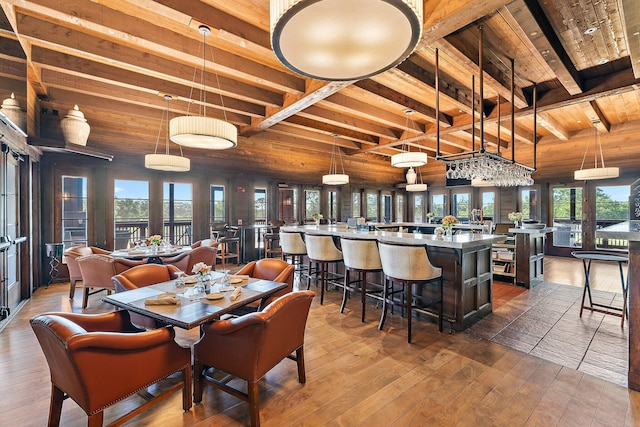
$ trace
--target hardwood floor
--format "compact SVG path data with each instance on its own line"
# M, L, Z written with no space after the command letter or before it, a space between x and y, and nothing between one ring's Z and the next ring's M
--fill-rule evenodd
M313 302L307 327L305 351L306 355L307 383L302 387L297 381L295 363L285 360L272 370L260 384L261 419L264 426L301 425L336 425L399 426L418 425L499 426L631 426L640 423L640 394L608 381L466 333L438 333L436 324L424 321L414 321L413 344L406 344L406 323L398 313L388 316L384 331L377 330L379 311L370 306L365 323L360 322L359 304L348 304L344 314L339 313L341 291L327 292L324 305L320 307L318 298ZM27 320L40 312L60 310L80 311L79 291L72 305L67 298L68 284L55 284L45 289L38 289L0 334L0 383L5 391L0 402L0 425L46 426L50 389L48 366ZM186 413L182 412L179 393L131 421L129 425L144 426L244 425L249 421L247 404L206 386L203 402ZM86 416L73 401L65 401L61 426L86 426ZM135 396L106 409L105 423L142 399ZM570 277L575 264L550 263L547 270L549 277ZM111 309L96 296L90 298L88 312L99 312ZM182 331L177 329L179 342L187 344L197 339L197 331ZM582 275L576 275L577 286L581 286Z

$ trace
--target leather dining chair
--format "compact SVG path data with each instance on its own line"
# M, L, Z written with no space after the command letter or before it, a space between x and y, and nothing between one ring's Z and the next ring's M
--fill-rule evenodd
M175 279L180 270L172 265L148 264L143 264L132 268L112 277L112 281L115 287L115 292L122 292L164 282ZM139 326L151 329L163 326L164 325L151 318L135 313L130 313L132 322Z
M310 290L285 294L260 311L231 319L213 322L203 325L201 338L194 344L194 403L202 402L204 382L249 403L250 421L252 426L260 426L258 382L285 357L297 361L298 379L302 385L306 382L304 359L304 334L309 311L314 294ZM229 385L230 376L218 381L207 374L210 367L232 376L247 381L247 394Z
M76 246L68 249L63 253L63 261L67 266L69 274L70 286L69 295L69 299L74 299L75 290L77 281L82 281L82 276L76 259L85 256L95 254L102 254L106 255L110 252L100 248L89 246Z
M51 393L48 426L56 427L60 424L63 401L68 398L73 399L88 416L88 425L92 427L103 426L104 409L141 391L177 372L181 372L181 380L160 394L153 395L146 391L146 402L134 408L114 421L109 425L121 425L181 389L183 411L189 411L192 405L191 351L189 347L182 347L175 342L175 332L171 326L146 332L132 325L127 311L116 311L102 314L92 315L73 313L50 313L38 315L30 319L31 326L39 342L49 367L51 383Z
M115 259L109 255L95 254L81 257L76 259L81 272L84 289L83 294L82 309L86 309L88 305L88 299L90 295L106 290L109 295L115 288L111 278L116 275L115 264Z
M272 258L264 258L259 260L250 262L239 270L236 275L248 275L249 277L283 283L287 283L288 287L275 293L264 303L267 305L280 296L293 291L294 266L280 259Z
M188 252L185 252L174 257L166 258L162 259L165 265L172 265L189 275L191 275L193 266L199 262L203 262L207 265L211 267L212 271L215 269L217 250L217 241L215 246L205 245L200 245Z

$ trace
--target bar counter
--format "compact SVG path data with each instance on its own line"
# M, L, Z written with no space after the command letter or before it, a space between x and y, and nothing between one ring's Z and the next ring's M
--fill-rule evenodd
M454 330L461 331L492 312L492 272L491 245L504 239L504 236L473 234L454 235L450 238L428 234L381 231L358 231L339 225L325 225L287 226L282 227L282 231L327 235L337 238L342 237L370 239L387 242L426 246L428 255L432 264L443 268L444 288L444 316Z

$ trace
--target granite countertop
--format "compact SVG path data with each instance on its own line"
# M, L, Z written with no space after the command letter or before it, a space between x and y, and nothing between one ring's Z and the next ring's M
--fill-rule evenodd
M308 233L313 234L319 234L350 238L375 239L379 241L393 242L409 244L417 244L429 246L445 247L458 249L462 249L488 245L504 240L504 236L500 235L486 235L477 233L473 234L468 233L454 235L450 238L442 236L437 236L433 234L410 233L383 231L379 230L373 231L358 231L354 229L349 229L344 225L339 224L337 225L326 225L286 226L282 227L283 231Z

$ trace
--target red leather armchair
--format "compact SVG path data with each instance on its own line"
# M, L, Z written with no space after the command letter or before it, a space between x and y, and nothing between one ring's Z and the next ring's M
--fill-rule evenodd
M314 293L310 291L302 291L289 293L277 299L262 311L227 320L218 321L203 325L201 338L194 345L194 402L199 403L202 399L204 381L249 403L251 426L260 425L258 390L258 383L261 378L284 358L291 358L297 362L298 378L301 385L306 382L303 347L305 327ZM217 381L205 374L209 367L218 369L248 382L248 392L244 393L228 385L226 379ZM291 356L295 350L296 356Z
M112 277L116 292L121 292L147 286L158 283L164 282L175 279L175 275L181 270L172 265L148 264L143 264L129 269Z
M273 281L287 283L288 287L276 293L266 301L265 305L270 303L280 296L293 291L294 266L280 259L274 258L266 258L250 262L239 270L236 275L247 275L254 278Z
M213 246L205 246L201 245L188 252L183 253L174 257L163 259L164 264L172 265L191 276L193 265L199 262L203 262L212 267L212 271L215 270L215 265L217 250L217 243Z
M88 426L101 426L103 422L103 409L148 387L176 372L182 372L182 381L116 420L122 423L132 418L181 388L183 409L187 411L192 407L191 390L191 349L180 346L174 341L175 331L169 327L144 332L132 324L125 310L96 315L69 313L53 313L38 315L30 320L31 326L41 346L49 366L52 386L48 426L59 426L63 401L69 396L88 414Z
M143 264L132 268L112 277L112 281L116 292L121 292L172 280L179 271L175 266L171 265L147 264ZM164 326L164 325L148 317L135 313L130 313L132 322L141 327L152 329Z
M78 265L76 259L85 256L95 254L101 254L106 255L110 252L100 248L83 246L83 247L77 246L79 247L73 247L66 250L63 255L63 261L67 266L69 274L70 283L69 298L72 299L74 298L75 289L77 281L82 280L82 276Z

